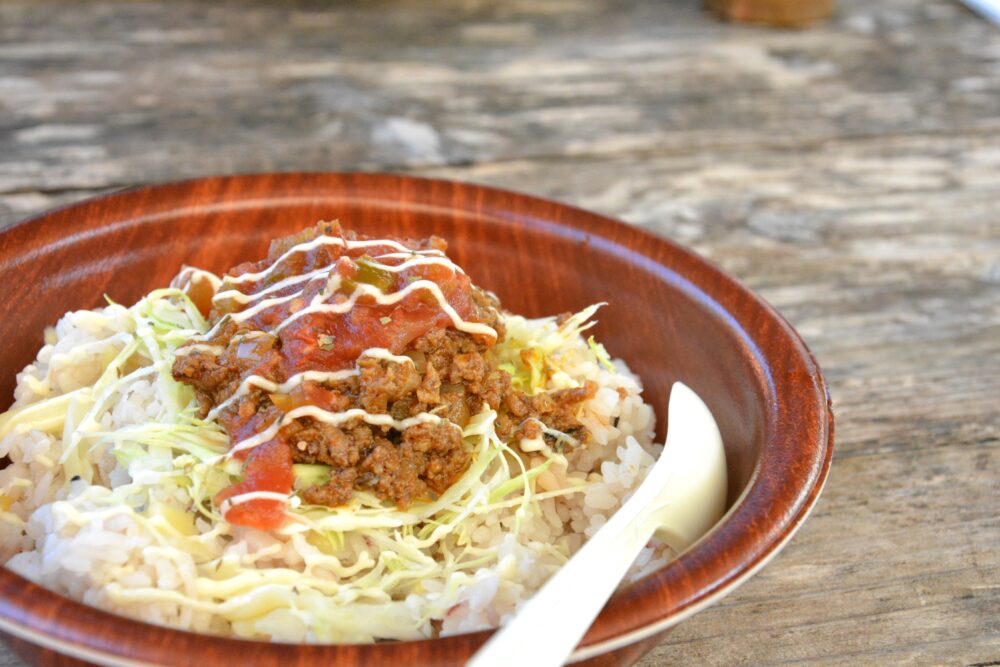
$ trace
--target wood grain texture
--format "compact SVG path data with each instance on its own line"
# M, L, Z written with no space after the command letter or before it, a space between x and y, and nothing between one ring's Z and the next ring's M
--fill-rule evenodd
M834 20L808 32L784 32L717 24L694 2L599 2L572 0L492 3L411 1L348 7L323 3L244 4L177 2L67 4L8 0L0 5L0 219L6 223L110 188L215 173L283 169L395 169L485 182L561 199L625 219L694 247L762 294L802 332L826 371L838 416L837 459L822 502L787 550L737 593L679 626L643 664L969 665L1000 660L1000 416L1000 139L1000 33L950 0L842 0Z
M838 422L835 464L822 501L789 548L738 593L680 626L642 663L643 667L678 664L965 665L990 662L1000 657L1000 419L997 408L1000 391L1000 220L995 142L939 137L870 142L832 142L808 151L752 150L711 157L667 156L636 162L629 160L489 166L467 175L512 187L530 187L544 176L561 197L622 216L689 244L746 281L786 315L813 348L829 380Z
M721 24L708 18L693 0L680 3L574 0L502 3L420 0L334 8L325 3L112 3L8 2L0 4L0 87L0 192L13 195L11 220L38 196L237 171L387 169L574 156L711 151L757 145L801 146L835 138L963 132L988 136L1000 127L996 32L950 2L848 3L836 20L811 32L779 32Z

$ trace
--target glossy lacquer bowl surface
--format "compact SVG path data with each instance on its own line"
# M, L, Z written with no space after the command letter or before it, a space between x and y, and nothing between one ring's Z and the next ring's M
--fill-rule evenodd
M681 379L703 398L717 418L725 443L730 477L728 515L703 539L674 562L614 595L573 657L588 664L630 664L653 645L668 628L732 590L765 563L788 541L815 503L828 471L832 449L832 415L821 371L798 335L777 312L726 274L680 246L617 221L559 203L474 185L373 174L267 174L211 178L132 190L84 202L19 224L0 233L0 272L5 286L0 306L0 339L5 344L0 366L0 409L10 404L16 373L33 359L42 343L42 331L67 310L98 307L106 294L120 303L131 303L152 288L165 285L184 263L220 272L237 263L264 255L269 240L324 220L338 219L359 233L446 237L450 254L477 283L497 293L507 309L530 316L561 313L606 300L596 333L613 355L624 358L643 379L646 397L658 412L658 437L663 438L669 386ZM288 645L212 637L158 627L112 615L56 595L0 567L0 630L19 654L37 664L75 664L75 660L122 665L226 665L237 659L262 666L311 665L461 665L488 636L484 632L425 641L335 646Z

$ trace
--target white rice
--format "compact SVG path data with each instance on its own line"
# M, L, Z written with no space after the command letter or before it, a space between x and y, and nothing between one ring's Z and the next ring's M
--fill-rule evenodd
M592 432L592 442L574 449L567 466L552 465L535 481L534 492L540 495L578 485L583 491L541 499L519 519L516 506L469 516L464 523L469 545L495 554L480 567L460 568L441 576L425 576L391 594L353 585L366 561L391 563L391 554L364 535L346 532L337 548L315 544L300 533L265 533L196 517L190 525L191 535L175 536L151 508L171 508L193 518L191 499L183 485L159 474L170 466L170 452L151 448L147 458L122 464L109 446L82 450L88 471L78 480L60 462L73 430L16 428L0 440L0 457L9 456L12 462L0 474L0 558L10 569L53 590L86 603L149 622L195 631L294 642L349 642L388 638L404 639L472 631L500 625L613 514L644 477L660 448L652 443L655 414L642 399L639 379L619 360L612 371L602 366L582 338L560 349L565 372L572 382L596 381L601 389L583 408L580 421ZM16 409L93 385L116 355L143 331L131 310L115 305L98 310L69 313L47 335L37 360L17 376ZM174 419L154 373L131 381L117 393L92 429L113 430ZM673 554L655 540L639 556L630 575L633 579L662 566ZM138 482L145 476L158 482L131 505L117 501L114 489ZM538 324L518 318L508 326L526 331ZM532 467L546 460L540 451L525 456ZM130 364L137 368L154 363L139 354ZM296 585L297 578L306 571L311 583ZM525 442L521 449L537 449L540 443ZM242 573L256 567L255 579Z

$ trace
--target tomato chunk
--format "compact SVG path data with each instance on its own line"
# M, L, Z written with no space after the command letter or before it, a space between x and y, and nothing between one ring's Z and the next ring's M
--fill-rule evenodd
M243 469L244 479L220 492L215 498L216 506L228 499L242 494L260 491L288 494L292 489L294 478L292 466L292 453L284 443L275 440L271 440L253 449L248 457ZM285 520L285 505L283 501L268 499L253 499L230 507L224 517L232 524L248 526L262 530L275 530L281 527Z

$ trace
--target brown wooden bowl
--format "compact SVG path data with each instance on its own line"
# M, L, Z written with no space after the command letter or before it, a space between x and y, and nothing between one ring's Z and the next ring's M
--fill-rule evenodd
M329 218L363 233L425 236L434 233L449 239L451 256L481 285L496 292L509 309L532 317L575 310L598 301L608 301L596 333L614 356L623 357L643 379L647 399L655 406L663 438L669 386L682 379L707 402L718 422L725 442L729 473L729 511L724 520L683 556L612 597L573 657L588 664L630 664L652 647L668 628L732 591L777 553L806 518L827 477L832 451L833 424L827 391L818 365L800 338L777 312L726 274L681 246L620 222L559 203L476 185L374 174L267 174L210 178L125 191L45 214L0 232L0 275L4 275L5 297L0 303L0 338L6 346L0 364L0 396L11 397L16 373L33 359L42 343L42 331L68 310L99 307L105 294L129 304L151 289L166 284L183 263L218 271L264 254L269 239ZM34 664L217 665L250 658L255 665L455 665L463 663L488 637L486 631L424 641L325 646L253 642L183 632L123 618L62 597L0 567L0 631L23 658Z

